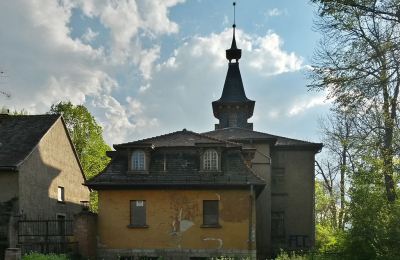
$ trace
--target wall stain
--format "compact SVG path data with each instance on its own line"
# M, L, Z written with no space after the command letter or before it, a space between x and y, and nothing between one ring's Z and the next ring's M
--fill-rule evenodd
M219 245L217 249L222 249L223 245L223 240L219 238L205 237L207 238L203 238L203 241L218 241Z

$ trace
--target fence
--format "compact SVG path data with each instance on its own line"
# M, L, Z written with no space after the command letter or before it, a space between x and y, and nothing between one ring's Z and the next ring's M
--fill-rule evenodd
M73 239L73 227L74 223L73 220L59 219L57 220L19 220L17 229L18 235L18 244L21 249L22 254L28 253L32 251L44 253L75 253L77 250L77 243Z

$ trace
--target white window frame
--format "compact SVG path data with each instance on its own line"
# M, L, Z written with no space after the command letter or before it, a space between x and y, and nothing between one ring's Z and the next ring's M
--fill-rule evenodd
M146 155L144 151L142 150L136 150L132 152L131 159L131 169L135 171L144 171L146 168Z
M219 169L219 158L218 153L216 150L212 149L209 149L205 151L203 155L203 170L208 171L218 171Z
M57 201L63 203L65 203L65 188L62 186L58 186L57 189Z

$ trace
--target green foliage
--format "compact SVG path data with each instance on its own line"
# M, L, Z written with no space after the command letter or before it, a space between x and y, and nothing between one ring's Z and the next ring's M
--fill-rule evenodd
M36 253L32 252L32 253L27 254L22 257L22 260L69 260L69 256L68 258L67 255L63 254L58 254L60 255L54 254L44 254Z
M317 250L322 253L331 252L341 252L343 251L342 246L343 248L344 238L344 231L340 230L341 229L336 229L329 225L317 224L316 227L316 245L315 245Z
M361 171L353 176L352 187L350 191L351 201L349 209L350 210L351 226L348 231L345 238L345 250L347 254L352 255L354 259L400 259L400 204L398 200L393 203L388 203L384 193L386 193L381 176L378 162L377 167L370 168L370 171Z
M112 150L105 142L102 135L102 129L101 127L90 113L84 105L74 105L70 102L61 102L51 106L49 114L60 114L62 115L74 145L85 175L88 180L102 171L108 163L109 159L106 155L106 151ZM91 194L91 210L97 210L97 194Z

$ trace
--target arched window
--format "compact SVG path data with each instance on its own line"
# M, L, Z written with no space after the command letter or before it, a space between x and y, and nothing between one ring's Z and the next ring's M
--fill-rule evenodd
M144 151L139 150L132 152L131 163L132 170L145 170L145 155Z
M203 157L203 169L209 171L218 170L218 153L214 150L210 150L212 149L205 151Z

